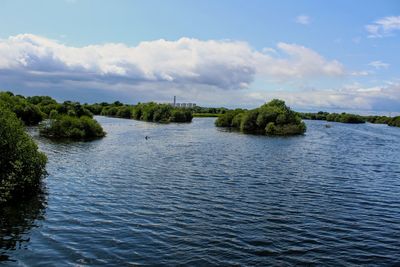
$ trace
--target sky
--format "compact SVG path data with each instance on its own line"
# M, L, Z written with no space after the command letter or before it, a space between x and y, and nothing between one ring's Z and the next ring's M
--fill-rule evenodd
M396 0L311 1L217 0L148 0L144 1L126 0L39 0L35 1L1 0L0 5L0 90L6 90L25 95L49 95L59 100L74 100L83 102L118 101L129 103L153 101L162 102L171 102L175 94L179 102L194 102L199 105L254 108L274 98L284 99L294 109L315 111L322 110L381 112L400 112L400 2Z

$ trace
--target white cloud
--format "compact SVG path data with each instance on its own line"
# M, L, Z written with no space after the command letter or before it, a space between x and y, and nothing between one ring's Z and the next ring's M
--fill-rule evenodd
M297 16L295 20L297 24L298 23L303 25L307 25L311 23L311 18L309 16L305 15L300 15L298 16Z
M368 66L374 67L376 69L387 69L390 65L390 64L382 62L383 61L373 61L369 63L368 62Z
M258 72L266 76L281 80L289 78L294 79L300 79L310 77L316 77L320 75L327 76L339 76L345 74L344 68L342 64L336 60L329 61L316 52L306 47L294 44L282 43L278 43L277 47L280 52L287 56L279 58L268 55L258 55L256 61Z
M228 41L203 41L196 39L184 38L174 41L159 40L144 42L132 47L119 43L112 43L101 45L91 45L83 47L74 47L65 45L53 40L30 34L22 34L0 41L0 70L6 70L20 76L25 80L33 79L95 81L102 81L108 84L118 83L163 82L182 84L200 84L218 87L224 89L236 89L247 88L253 81L256 74L273 79L290 78L309 78L323 76L335 76L344 74L343 66L336 60L331 61L327 60L316 52L308 48L294 44L281 43L277 45L278 53L273 55L254 50L246 42Z
M355 71L351 72L351 75L354 76L367 76L371 74L371 72L367 71Z
M346 73L344 66L337 60L327 59L312 49L297 44L279 43L274 48L254 49L247 43L227 40L214 40L204 41L185 37L175 41L158 40L146 42L133 46L117 43L76 47L66 45L54 40L30 34L23 34L0 40L0 84L2 88L12 90L22 88L18 93L29 94L48 94L63 99L73 99L83 101L102 101L106 98L133 103L140 101L170 101L171 96L176 95L182 100L208 105L225 105L232 106L243 105L253 107L275 97L283 98L291 105L298 108L370 108L381 107L390 103L400 104L400 86L398 82L380 87L366 87L358 84L334 90L320 90L302 89L292 84L303 84L312 85L314 81L331 77L343 77L368 75L366 71ZM255 90L251 85L256 79L262 81L267 80L273 86ZM380 62L377 66L383 67L387 63ZM294 89L279 90L280 86ZM264 86L257 83L257 89Z
M380 38L389 36L393 35L395 31L400 30L400 16L388 16L375 21L374 23L365 26L365 27L369 34L368 37L373 38Z

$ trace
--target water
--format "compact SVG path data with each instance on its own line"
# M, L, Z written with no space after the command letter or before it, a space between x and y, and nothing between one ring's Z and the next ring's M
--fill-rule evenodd
M332 123L332 128L325 128L326 122L307 121L308 131L304 137L274 138L230 132L213 127L214 119L194 119L193 123L162 125L131 120L97 117L108 133L106 138L92 142L58 143L38 137L36 129L30 131L49 158L48 169L49 175L45 180L44 194L16 207L10 207L1 214L0 257L4 265L37 266L62 266L197 265L263 265L325 265L338 266L367 265L388 266L400 264L400 129L371 124L355 125Z

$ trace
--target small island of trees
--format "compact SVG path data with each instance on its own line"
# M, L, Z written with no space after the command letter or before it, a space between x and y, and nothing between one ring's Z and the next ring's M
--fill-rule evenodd
M85 139L85 140L103 137L106 135L99 123L91 118L87 116L81 116L81 117L66 115L59 115L55 112L51 114L50 119L43 122L39 125L40 135L51 138L60 139Z
M246 110L238 109L226 112L218 117L215 123L216 127L228 127L236 129L246 133L250 133L272 135L280 135L284 136L289 135L297 135L305 133L306 129L305 123L301 121L300 116L285 105L285 101L275 99L258 108L251 110Z
M93 115L91 111L83 106L78 102L67 101L60 103L48 96L35 96L26 98L20 95L15 95L10 92L0 92L0 106L12 112L27 126L34 126L39 124L40 135L50 138L66 138L76 140L99 138L106 135L99 123L93 119Z
M117 101L112 104L103 103L99 104L95 104L87 108L91 110L96 114L106 116L114 117L131 119L140 120L151 122L163 123L178 122L191 122L193 117L192 110L186 108L182 108L174 107L169 104L161 104L153 102L145 103L139 103L136 105L126 105L121 103Z

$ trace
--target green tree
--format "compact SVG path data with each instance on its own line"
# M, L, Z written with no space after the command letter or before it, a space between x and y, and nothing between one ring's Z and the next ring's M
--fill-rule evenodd
M31 195L39 189L41 178L46 174L45 167L47 160L46 156L42 153L38 151L38 147L28 134L26 133L22 124L12 112L6 108L0 106L0 189L0 204L15 198L19 198Z
M40 124L39 127L40 131L40 135L50 138L59 139L67 138L70 139L92 139L106 136L100 124L95 120L89 117L85 116L79 117L64 115L59 115L51 119Z
M251 110L244 110L228 111L224 114L218 117L215 123L216 127L232 127L247 133L255 133L273 135L290 135L303 134L306 130L306 125L301 120L299 114L293 111L285 105L285 101L275 99L258 108Z

